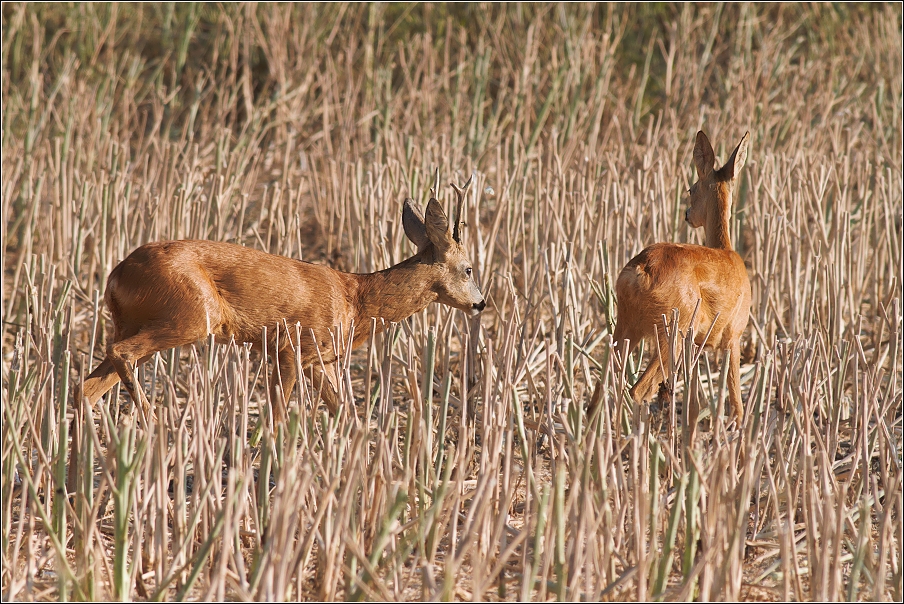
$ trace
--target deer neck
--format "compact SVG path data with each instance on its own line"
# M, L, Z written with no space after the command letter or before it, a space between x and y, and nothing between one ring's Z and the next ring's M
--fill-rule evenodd
M376 329L381 330L390 322L399 322L418 312L437 299L437 293L432 289L438 276L438 268L432 263L424 262L419 254L387 269L369 274L356 275L358 282L356 312L356 324L360 326L366 325L369 334L371 318L383 319L382 326L379 320Z
M733 250L730 238L730 228L729 221L731 213L732 201L732 197L729 189L722 194L717 196L716 206L711 211L707 213L707 220L705 226L705 243L706 247L718 249Z

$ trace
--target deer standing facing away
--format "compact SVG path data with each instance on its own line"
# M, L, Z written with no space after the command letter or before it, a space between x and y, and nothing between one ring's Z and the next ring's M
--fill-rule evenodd
M317 348L325 364L336 363L330 331L339 328L346 338L354 327L352 347L359 346L369 338L371 318L378 318L377 329L384 329L387 322L399 322L436 301L477 315L486 303L473 277L471 264L461 242L459 225L465 194L472 179L461 188L451 184L458 197L457 221L451 230L446 214L435 197L438 183L438 170L425 213L413 199L406 199L403 208L404 232L417 247L417 254L390 268L373 274L353 274L228 243L192 240L149 243L136 249L110 272L104 299L113 319L114 333L104 361L85 379L82 394L92 405L121 379L134 402L150 414L150 404L136 381L131 364L140 365L157 352L198 341L213 334L219 342L251 342L256 349L262 348L262 327L268 327L267 349L278 361L269 380L276 422L287 420L286 402L296 381L295 329L289 331L290 337L275 337L278 327L301 325L301 368L313 366L313 382L332 413L338 411L338 398L320 366Z
M706 135L701 130L697 135L693 157L699 179L689 189L689 207L685 213L686 221L693 227L705 227L705 246L686 244L660 243L649 246L632 259L620 272L616 285L618 316L614 336L615 345L619 347L624 340L629 341L625 357L643 340L652 340L655 336L654 325L661 324L661 315L670 316L673 307L679 310L679 329L686 333L692 318L696 344L701 346L711 325L712 330L706 344L716 349L730 351L728 374L729 400L739 426L743 417L740 389L740 337L747 324L751 301L751 289L744 262L734 250L729 239L729 224L735 180L746 160L750 132L745 134L724 166L716 170L714 152ZM663 378L662 370L654 353L645 371L629 393L639 405L651 396ZM670 347L663 329L658 329L659 347L665 363L669 361ZM694 315L699 299L699 311Z

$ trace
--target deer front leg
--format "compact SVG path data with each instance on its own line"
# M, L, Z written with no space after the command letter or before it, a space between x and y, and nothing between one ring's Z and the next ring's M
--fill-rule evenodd
M327 375L317 362L312 367L312 384L315 392L319 392L320 397L326 405L331 415L336 415L339 410L340 400L337 392L333 385L333 380L337 380L336 371L336 364L333 363L327 366L327 371L334 375Z
M650 400L653 395L662 381L663 377L660 367L658 357L652 356L646 369L630 391L631 396L634 401L639 404Z
M271 403L273 407L274 424L285 423L288 419L288 403L293 389L297 380L296 353L289 345L276 353L277 361L270 382Z

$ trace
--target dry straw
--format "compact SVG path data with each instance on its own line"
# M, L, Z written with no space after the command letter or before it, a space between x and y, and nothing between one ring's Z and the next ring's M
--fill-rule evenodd
M8 600L81 599L525 599L882 599L902 599L902 15L900 5L557 6L92 4L3 6L2 227L3 231L2 594ZM412 253L399 224L404 197L425 198L435 166L445 182L476 172L464 217L464 239L490 306L477 321L438 304L371 339L369 346L342 358L344 409L333 418L317 407L309 382L299 384L289 425L272 430L265 384L271 364L245 347L205 342L158 355L140 369L141 384L157 406L157 422L149 425L117 387L93 410L72 399L73 388L103 356L109 320L101 303L107 273L133 248L152 239L197 238L227 241L359 272L382 269ZM724 413L725 377L714 355L697 351L687 333L669 332L678 360L665 371L674 395L656 405L636 408L625 395L641 361L611 355L614 275L629 258L653 241L702 241L684 224L682 198L692 174L693 136L701 127L721 146L752 132L732 225L732 239L748 266L754 296L741 373L747 419L738 427ZM586 411L597 382L601 403Z

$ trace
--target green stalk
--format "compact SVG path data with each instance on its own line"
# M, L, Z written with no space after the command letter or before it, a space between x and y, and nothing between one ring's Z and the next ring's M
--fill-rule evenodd
M114 541L113 586L114 597L123 603L131 600L131 573L128 566L129 532L129 519L138 484L137 477L148 442L147 437L139 434L137 423L129 422L121 430L122 434L118 438L112 430L114 454L116 459L116 484L112 487L114 507Z
M567 578L565 564L565 538L566 526L564 506L565 500L565 483L566 473L564 464L559 466L559 470L556 475L554 506L554 513L556 521L555 570L557 579L556 586L556 593L558 601L566 601Z
M682 568L683 577L687 580L692 569L696 551L696 547L699 536L699 530L697 516L697 504L700 492L700 482L695 463L688 461L688 487L686 492L685 513L685 545ZM689 450L687 455L694 455Z
M269 521L269 485L272 466L272 433L266 431L263 435L263 441L260 448L261 461L259 466L257 499L258 503L258 521L259 531L261 536L265 535Z
M407 493L400 489L396 493L395 499L388 513L383 519L381 524L380 531L374 541L374 545L368 560L372 568L376 569L379 568L378 562L382 556L384 551L388 544L392 533L395 527L396 522L403 511L408 501ZM373 579L369 572L365 572L362 579L363 584L370 583Z
M430 460L433 450L433 410L432 406L434 369L436 344L436 335L435 328L431 326L428 330L427 337L422 385L424 405L424 419L426 431L425 437L426 459ZM429 470L433 479L432 481L434 490L438 485L436 479L440 469L435 466ZM443 439L443 434L439 433L438 438Z
M81 547L88 551L89 544L86 536L88 524L94 504L94 437L94 423L90 408L82 408L78 414L83 427L79 430L82 442L78 444L82 466L79 476L77 493L81 493L77 500L77 515L81 524ZM94 567L88 556L93 557L93 553L89 553L84 561L87 565L83 583L85 593L89 601L96 599L96 585L94 579ZM85 404L81 400L74 404Z
M656 535L656 520L658 515L660 482L659 477L659 471L662 454L659 440L653 440L650 458L650 483L649 487L650 499L650 507L648 521L648 530L651 541L655 541Z
M527 567L524 574L528 577L527 590L528 598L533 591L539 569L542 564L542 557L545 531L548 513L548 506L550 494L549 485L544 485L537 511L538 515L534 536L533 559L527 561Z
M664 590L672 563L674 549L682 507L681 503L684 496L688 481L688 475L684 475L679 482L677 491L669 518L669 522L663 545L663 549L654 579L652 593L652 598L657 601L663 601Z
M857 543L854 553L854 558L851 567L848 594L848 601L853 602L857 601L860 578L860 576L864 569L864 563L868 552L869 544L870 519L871 519L870 509L865 497L861 502L860 511L860 524Z
M539 494L530 461L529 452L527 446L527 439L523 416L523 410L519 400L517 390L513 384L512 389L512 396L513 408L515 415L515 425L518 435L519 444L524 465L526 471L528 486L534 499L538 498Z
M563 63L556 75L549 93L542 107L536 122L524 155L530 156L545 124L547 117L551 110L553 103L558 96L560 86L566 70L565 64ZM528 164L524 164L526 169Z
M657 32L654 32L650 39L646 55L643 72L638 91L634 113L634 121L635 127L639 125L645 93L645 89L648 81L650 68L654 45L657 37Z
M189 4L189 12L188 17L185 21L186 25L179 48L177 57L176 72L178 78L181 74L187 58L189 44L200 19L197 1Z
M47 515L36 485L30 471L31 466L25 459L22 453L22 444L15 430L10 430L9 434L13 441L13 450L18 464L21 469L21 475L24 479L29 491L29 497L33 503L33 507L42 522L47 526L52 526L52 520ZM47 536L56 554L61 574L65 574L67 581L76 588L79 599L85 599L84 594L79 590L74 573L70 567L65 554L65 544L61 542L55 532L49 531ZM3 412L9 425L13 425L8 405L1 405Z
M447 372L443 385L441 409L437 434L439 439L438 443L435 466L437 473L446 471L441 469L445 458L445 435L447 423L452 382L451 373Z
M70 351L66 350L62 356L58 423L59 427L56 464L54 480L55 486L55 492L52 511L54 523L53 529L63 544L68 542L66 515L67 491L66 493L67 471L68 432L69 424L66 418L69 386ZM58 575L59 581L59 600L63 602L68 601L68 588L66 576L63 572Z

